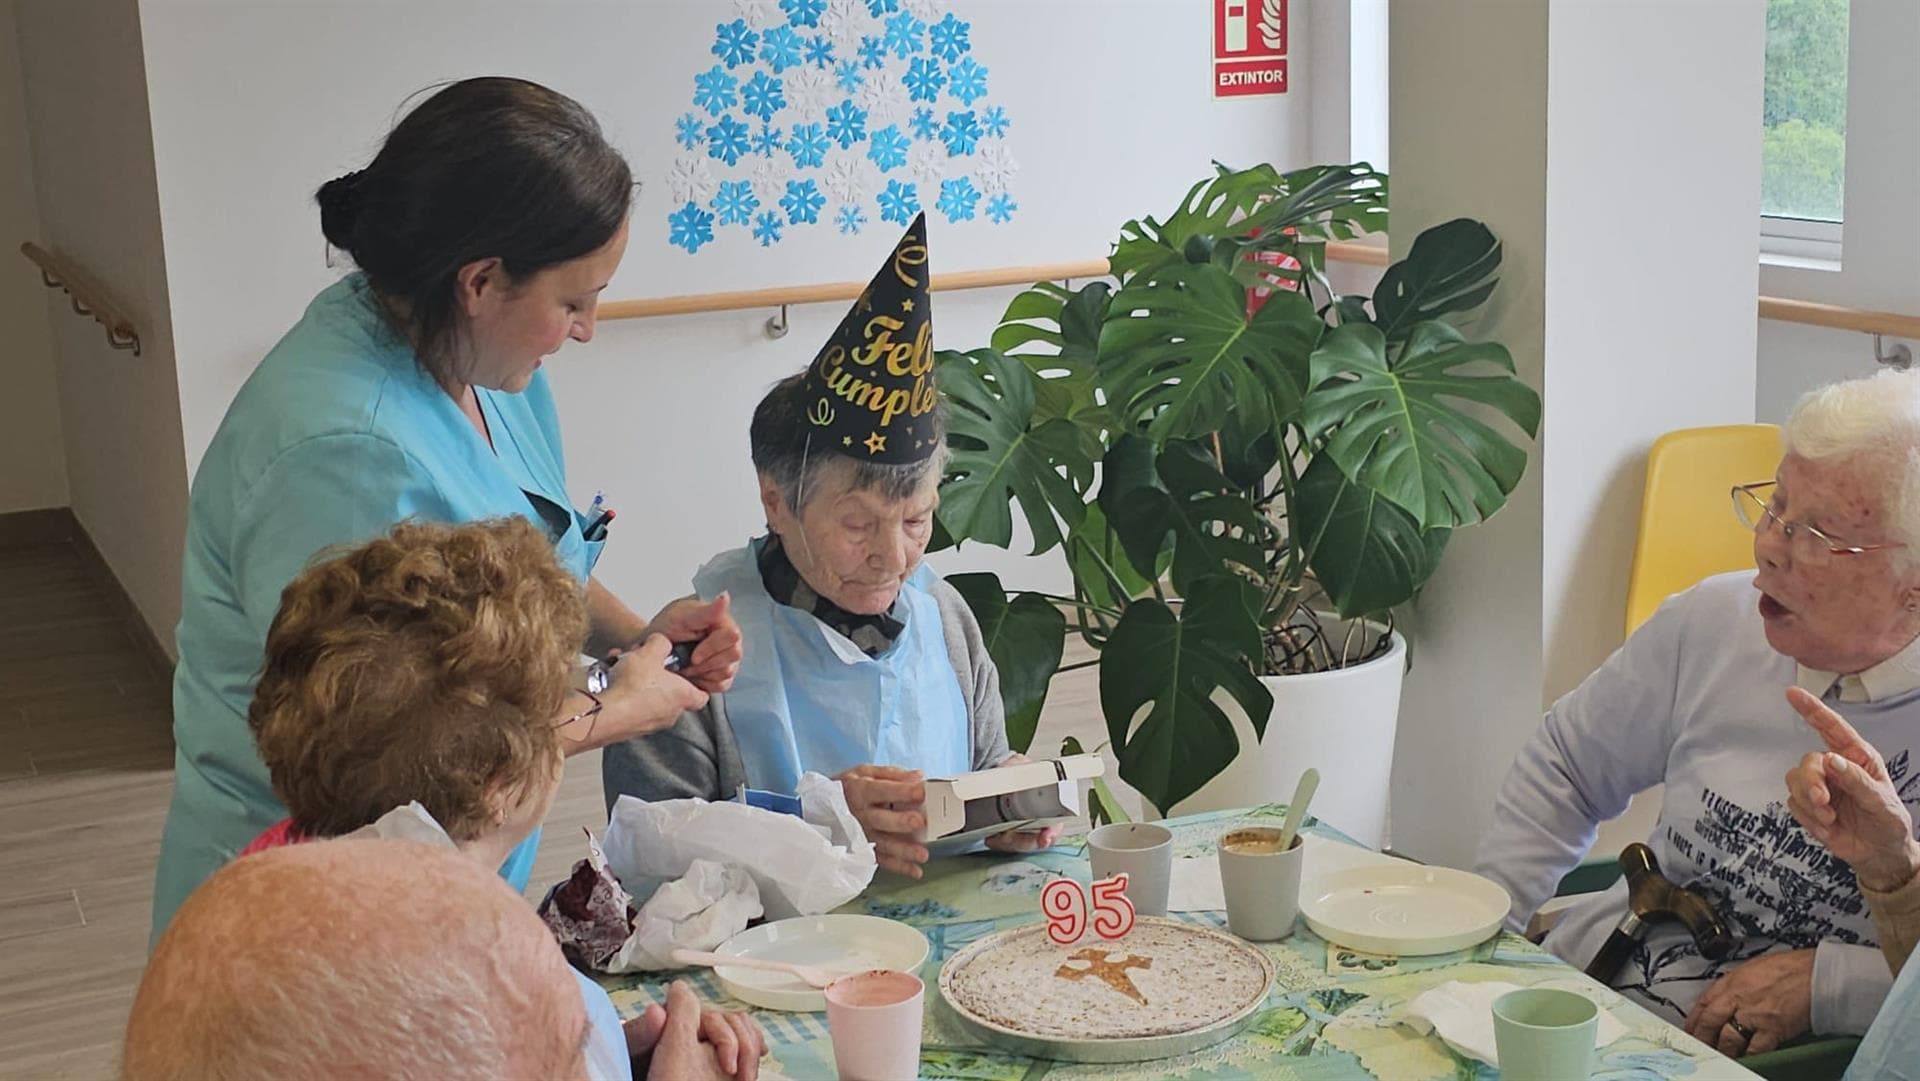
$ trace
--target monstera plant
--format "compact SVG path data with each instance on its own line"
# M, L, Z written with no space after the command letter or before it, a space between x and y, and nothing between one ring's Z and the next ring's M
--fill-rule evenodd
M1363 163L1280 173L1268 166L1218 173L1193 187L1169 217L1126 222L1110 259L1110 277L1077 287L1040 282L1013 300L987 348L938 355L953 452L938 520L950 541L1011 545L1016 507L1039 554L1060 548L1073 576L1071 597L1007 591L991 573L952 577L979 619L1000 672L1012 743L1027 748L1070 631L1096 650L1101 705L1122 777L1162 809L1176 804L1225 768L1241 748L1218 694L1230 696L1262 734L1273 700L1259 676L1325 671L1373 658L1389 644L1392 608L1411 599L1434 571L1451 532L1495 514L1521 478L1540 415L1540 397L1517 378L1507 349L1461 332L1494 290L1502 247L1484 225L1463 218L1424 231L1369 297L1336 294L1325 271L1326 242L1386 229L1387 178Z

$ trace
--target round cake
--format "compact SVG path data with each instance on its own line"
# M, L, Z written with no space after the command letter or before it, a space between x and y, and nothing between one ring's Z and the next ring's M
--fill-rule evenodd
M1054 1042L1136 1040L1199 1032L1245 1019L1264 1001L1273 980L1272 965L1258 949L1220 932L1167 919L1141 918L1127 937L1109 942L1090 935L1067 947L1052 942L1043 923L1006 930L974 943L944 963L939 979L942 995L962 1017L1014 1036Z

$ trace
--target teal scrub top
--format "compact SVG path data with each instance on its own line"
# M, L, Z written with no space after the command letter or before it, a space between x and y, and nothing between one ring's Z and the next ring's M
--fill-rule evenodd
M603 543L583 540L581 515L569 503L556 408L543 371L518 395L476 388L493 440L492 449L383 320L362 275L352 275L319 294L238 392L197 470L190 497L174 690L176 784L162 839L151 930L155 941L189 893L263 830L285 817L245 721L267 635L284 587L323 550L374 538L404 519L463 522L515 514L530 519L553 539L560 562L585 583ZM517 890L524 890L539 836L537 831L501 870Z

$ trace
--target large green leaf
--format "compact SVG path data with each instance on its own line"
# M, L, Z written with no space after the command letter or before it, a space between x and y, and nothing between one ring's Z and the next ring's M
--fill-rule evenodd
M1291 507L1310 569L1344 619L1376 614L1412 599L1435 569L1450 533L1447 529L1422 530L1410 513L1345 476L1329 456L1317 456L1300 477Z
M1260 629L1248 611L1260 601L1251 583L1220 575L1200 582L1188 593L1178 615L1157 600L1145 599L1130 605L1103 653L1100 674L1101 703L1122 776L1158 808L1169 808L1193 793L1227 766L1241 749L1230 718L1212 698L1216 691L1225 691L1243 710L1260 735L1273 706L1271 694L1254 675L1253 660L1261 655Z
M1099 399L1096 366L1099 332L1111 295L1109 284L1096 280L1073 292L1053 282L1040 282L1013 298L991 338L991 348L1022 361L1037 376L1035 413L1036 421L1061 417L1074 423L1086 439L1089 455L1099 455L1101 440L1112 426L1111 416Z
M1373 294L1374 319L1391 342L1406 338L1416 324L1449 314L1471 310L1484 303L1497 284L1496 274L1502 259L1502 245L1484 224L1464 217L1429 228L1417 237L1406 259L1387 268Z
M1272 530L1250 503L1194 444L1179 442L1161 450L1155 466L1163 487L1138 485L1121 496L1111 514L1113 524L1134 567L1154 567L1171 544L1173 586L1184 595L1203 578L1239 568L1251 576L1264 573L1267 554L1273 541Z
M1012 750L1023 753L1029 750L1052 678L1059 667L1066 631L1066 619L1058 608L1036 593L1022 592L1010 600L998 577L990 572L951 575L945 580L961 594L978 622L989 655L998 671L1000 694L1005 710L1007 736Z
M1111 272L1125 281L1182 261L1206 261L1220 242L1228 244L1218 257L1230 266L1239 251L1249 245L1273 250L1305 239L1346 238L1387 228L1387 178L1364 163L1312 167L1281 175L1270 164L1237 171L1216 164L1216 176L1195 184L1164 223L1151 217L1127 222L1110 261Z
M1324 325L1305 298L1289 293L1275 295L1249 320L1244 287L1228 272L1213 265L1181 263L1138 276L1114 296L1100 339L1100 362L1112 412L1124 427L1143 427L1155 441L1197 437L1220 429L1230 411L1238 411L1249 426L1277 426L1296 417L1309 372L1308 359Z
M1485 406L1510 420L1530 438L1536 433L1540 416L1540 396L1518 379L1508 350L1496 343L1468 343L1448 324L1430 321L1415 326L1390 366L1384 333L1374 324L1350 324L1331 330L1313 356L1313 386L1302 409L1309 436L1326 441L1323 453L1332 457L1343 473L1409 511L1424 529L1477 523L1497 511L1520 480L1528 454L1468 407Z
M1085 518L1066 537L1065 550L1070 568L1087 601L1104 608L1122 609L1135 598L1142 596L1151 589L1152 580L1136 568L1128 557L1117 533L1111 528L1101 503L1096 501L1087 505Z
M948 406L948 440L952 455L943 486L939 517L955 541L977 540L1005 548L1012 539L1011 505L1019 504L1034 541L1033 555L1043 553L1062 540L1061 520L1070 528L1084 517L1084 494L1092 485L1095 467L1081 431L1069 420L1035 418L1036 376L1022 364L991 349L967 353L939 352L938 381Z

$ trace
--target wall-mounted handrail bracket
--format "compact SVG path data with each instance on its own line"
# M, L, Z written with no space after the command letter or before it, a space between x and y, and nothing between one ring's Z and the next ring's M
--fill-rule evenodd
M1896 342L1890 350L1883 349L1881 334L1873 334L1874 357L1877 364L1903 371L1910 369L1913 362L1912 350L1907 344Z
M75 314L93 318L103 326L111 349L130 350L136 357L141 355L142 347L138 329L88 276L59 257L31 242L24 242L20 247L22 254L37 266L45 287L60 289L68 294L71 308Z
M764 325L764 331L768 338L777 340L786 336L790 330L789 315L789 304L780 304L777 315L768 317Z

